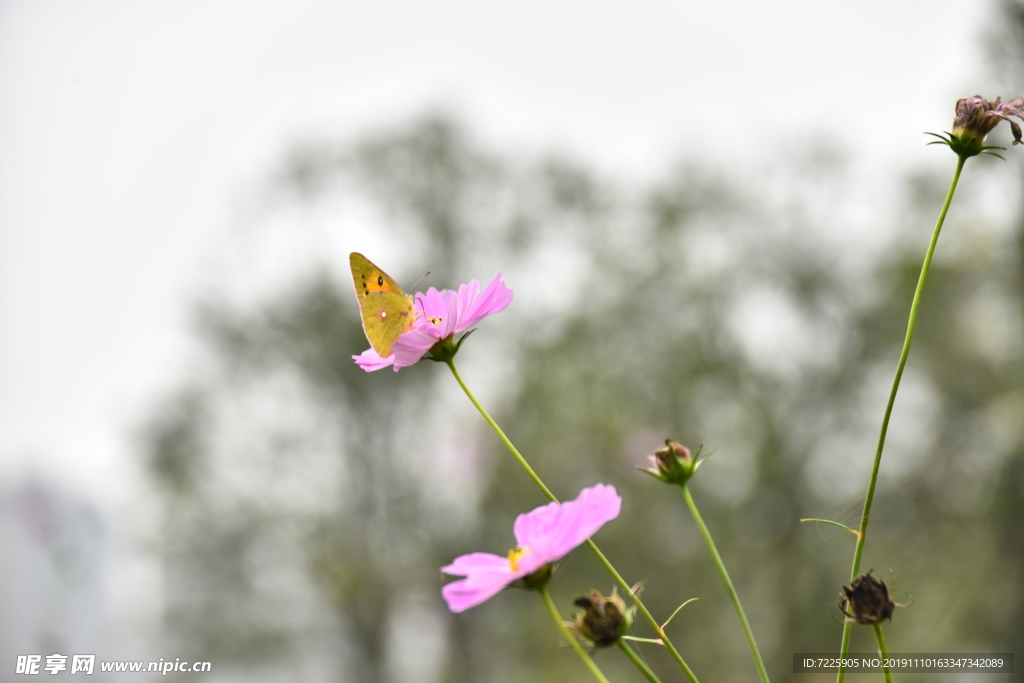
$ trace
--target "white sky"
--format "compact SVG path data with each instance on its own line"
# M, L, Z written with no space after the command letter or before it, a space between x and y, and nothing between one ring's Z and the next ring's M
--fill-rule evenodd
M172 386L187 354L187 312L208 257L231 223L237 194L255 183L290 142L315 134L352 135L382 122L400 122L430 107L447 106L485 139L504 149L560 148L616 174L651 176L679 154L746 164L807 133L831 135L847 148L863 143L869 164L894 158L901 167L927 163L924 130L947 130L958 96L999 94L986 74L979 44L990 4L945 0L830 2L807 0L688 2L647 0L616 3L431 1L380 2L217 0L0 0L0 478L33 468L97 499L117 498L134 465L130 430L151 410L153 398Z

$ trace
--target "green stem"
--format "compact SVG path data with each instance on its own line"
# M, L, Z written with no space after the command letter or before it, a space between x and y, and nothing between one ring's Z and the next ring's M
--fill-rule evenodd
M886 683L892 683L892 677L890 668L885 661L888 659L888 651L880 623L874 623L873 626L878 644L879 652L883 661L884 676Z
M566 625L550 596L546 584L540 588L540 593L544 602L563 635L579 656L585 665L593 675L595 679L603 683L608 683L608 681L592 659L584 650L579 641Z
M633 601L642 615L661 640L664 645L692 683L698 683L697 679L653 616L592 540L588 539L586 543L619 586ZM476 399L458 372L453 359L447 359L446 362L457 381L473 404L527 473L550 500L558 503L558 500L545 485L493 419Z
M470 400L519 463L534 482L551 501L559 502L553 493L549 490L497 424L477 400L463 380L456 367L453 359L449 358L446 362L455 378Z
M639 657L623 640L620 639L616 642L618 646L640 672L652 683L661 683L660 679L652 671Z
M916 324L916 320L924 286L926 282L937 241L967 157L960 156L944 203L936 223L921 269L910 312L905 340L882 423L877 448L862 515L851 573L851 581L859 573L868 524L882 455L889 422L901 379L910 349ZM851 624L847 623L844 628L840 656L840 660L845 658L849 647ZM838 674L837 683L843 683L845 675L845 667L841 667Z
M699 512L687 487L684 483L681 487L688 506L701 531L728 592L739 619L760 677L764 683L768 683L769 679L755 640L737 593L709 532Z

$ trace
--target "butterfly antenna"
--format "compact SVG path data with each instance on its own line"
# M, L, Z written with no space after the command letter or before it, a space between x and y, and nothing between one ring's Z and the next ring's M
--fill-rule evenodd
M409 288L410 290L414 290L427 276L431 274L432 271L428 270L416 283Z

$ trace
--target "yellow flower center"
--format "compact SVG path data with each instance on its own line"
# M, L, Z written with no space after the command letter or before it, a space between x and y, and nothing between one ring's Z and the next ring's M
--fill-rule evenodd
M508 555L508 559L511 570L515 573L518 569L517 566L520 558L528 554L530 551L530 547L521 548L517 545L515 549L509 550Z

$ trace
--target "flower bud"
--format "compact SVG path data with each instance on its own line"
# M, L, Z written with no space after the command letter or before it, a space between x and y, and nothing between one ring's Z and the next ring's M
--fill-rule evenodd
M627 633L632 624L635 607L627 608L623 599L613 590L612 594L606 598L596 590L592 590L589 596L581 596L573 602L576 607L582 608L583 612L577 612L574 616L573 630L598 647L605 647L615 644L621 636Z
M638 468L664 482L682 485L694 474L700 463L696 459L700 454L700 447L696 457L685 446L666 438L665 446L657 448L653 455L649 456L652 468Z

